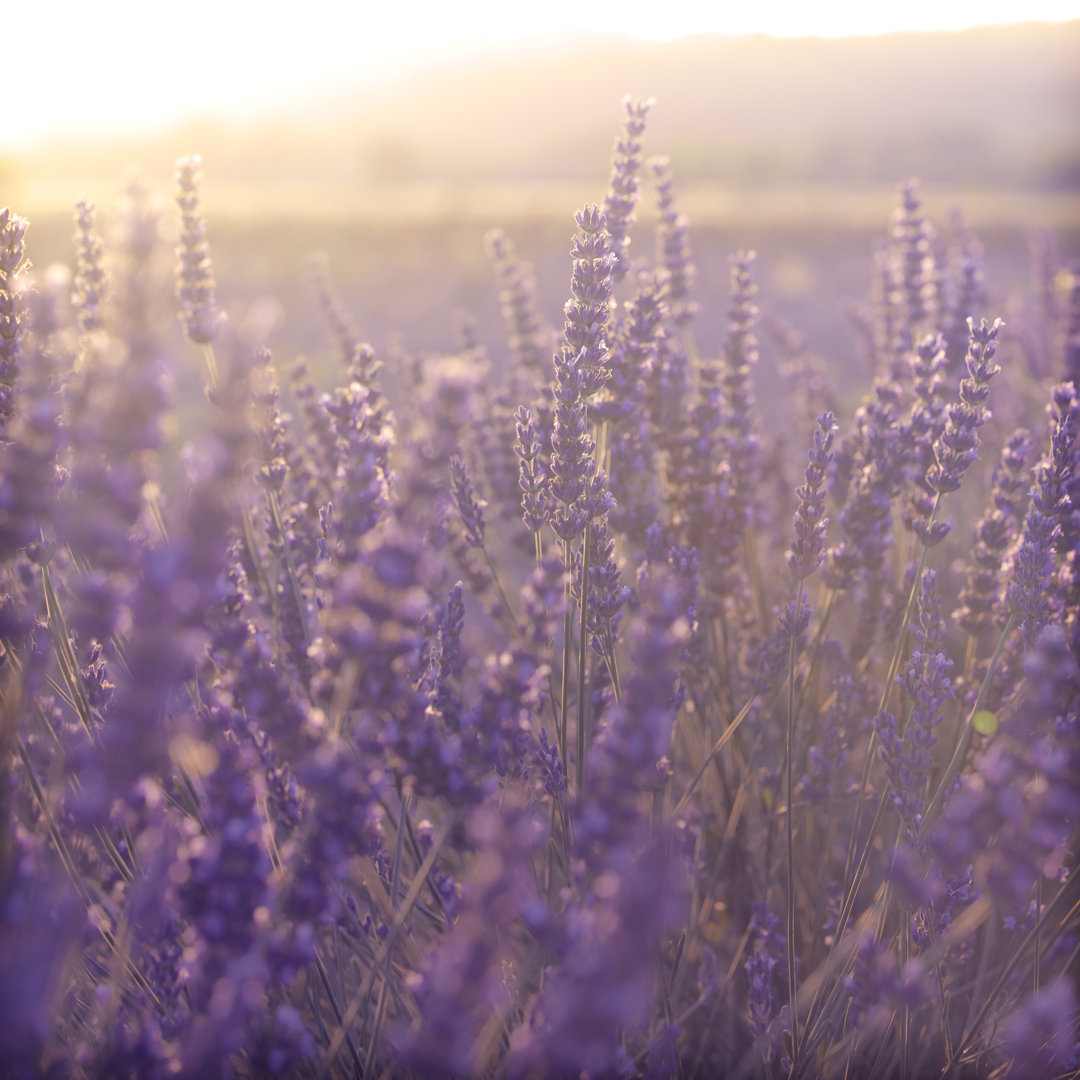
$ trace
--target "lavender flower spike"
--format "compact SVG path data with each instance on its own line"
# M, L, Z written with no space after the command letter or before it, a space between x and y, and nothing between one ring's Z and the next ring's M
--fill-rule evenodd
M679 326L687 324L697 310L697 305L690 297L695 275L687 236L689 224L688 219L676 209L674 199L674 183L669 160L664 157L652 158L648 163L656 185L659 216L657 231L658 260L668 272L668 299L672 321Z
M623 101L625 117L622 129L615 142L611 177L604 205L613 251L616 257L613 275L617 282L624 277L629 267L627 252L630 242L629 231L633 222L639 187L638 173L642 160L642 138L648 113L654 100L638 101L627 95Z
M609 378L609 344L606 338L612 303L612 277L616 261L605 213L595 206L587 205L574 216L577 228L572 245L573 268L571 279L571 298L564 307L564 361L573 358L581 365L584 378L583 397L591 397Z
M519 460L519 485L522 492L521 506L523 512L522 519L527 529L538 534L551 514L550 498L547 493L545 471L539 458L541 445L531 411L527 406L521 406L515 415L517 439L514 444L514 450Z
M1027 502L1032 449L1030 432L1019 428L1009 439L992 474L991 507L978 522L974 530L975 543L966 573L966 583L959 595L960 606L952 616L969 634L977 635L990 626L993 612L999 594L1001 569Z
M76 248L77 264L73 283L72 302L77 311L79 326L84 334L103 326L102 308L108 278L103 263L103 244L95 226L95 205L92 201L81 200L75 206L76 232L74 238Z
M818 428L814 433L814 444L809 453L809 463L804 473L805 483L797 489L799 506L794 518L795 538L787 560L797 580L802 581L815 571L824 560L825 546L825 530L829 520L825 513L824 478L833 458L832 446L837 427L836 419L833 413L827 411L818 418Z
M970 339L966 362L969 374L961 383L959 389L960 401L952 403L946 409L947 418L945 427L934 448L936 461L927 472L927 484L939 495L960 489L962 475L978 458L978 430L991 415L986 405L990 381L1001 369L992 362L997 348L997 336L1004 323L999 318L991 325L981 318L978 325L969 318Z
M892 713L879 713L876 724L883 748L882 756L892 791L892 802L903 822L908 835L914 842L926 804L926 788L934 761L932 749L937 740L934 732L942 719L941 709L946 700L953 696L951 673L953 664L944 651L945 631L935 570L927 570L922 577L918 598L918 617L912 631L918 642L896 682L912 702L905 731L898 731Z
M19 345L23 319L18 293L17 279L24 266L24 239L28 221L5 208L0 209L0 436L13 410L13 390L18 370Z
M555 378L552 388L555 404L552 443L550 492L555 503L563 505L552 514L552 527L559 538L568 544L582 534L591 515L585 501L589 484L596 470L593 439L587 434L587 399L609 379L609 354L605 333L611 310L612 272L614 261L604 213L596 207L587 205L576 217L578 228L571 248L574 260L571 283L572 296L565 306L564 344L554 356Z
M485 524L483 511L487 504L484 500L479 500L476 496L464 462L455 454L449 462L452 494L466 532L467 541L470 546L483 549L485 528Z
M215 287L204 222L199 203L200 156L179 158L176 168L177 192L176 200L181 213L181 232L177 252L179 262L177 269L177 297L180 304L180 316L187 336L194 344L210 344L215 337L220 318L215 299Z
M1006 598L1010 610L1019 620L1026 647L1033 647L1041 631L1050 620L1053 613L1051 582L1055 569L1054 553L1062 533L1057 517L1070 505L1066 487L1070 474L1076 435L1076 410L1065 406L1056 417L1049 458L1040 464L1037 471L1038 483L1032 490L1032 503L1024 520L1020 542L1012 558L1012 579L1007 589Z
M531 265L518 259L511 243L502 230L495 229L486 236L486 245L495 265L499 283L499 296L505 321L509 330L509 343L511 354L518 367L531 373L542 373L546 363L545 346L550 347L536 305L536 285Z

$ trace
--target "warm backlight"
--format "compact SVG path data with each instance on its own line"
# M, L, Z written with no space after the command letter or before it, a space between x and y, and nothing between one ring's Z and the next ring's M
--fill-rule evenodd
M13 5L4 17L5 85L11 90L0 126L0 152L22 149L52 135L149 131L182 118L216 116L235 120L291 108L299 111L359 84L371 86L433 63L475 58L531 42L548 43L576 34L626 35L641 40L666 40L702 33L843 36L914 30L956 30L975 25L1076 18L1076 0L951 0L947 3L917 0L900 5L858 5L842 0L809 4L802 0L776 0L748 5L704 5L695 0L671 0L663 4L553 0L523 6L496 0L447 3L363 3L347 5L318 0L292 5L192 0L165 6L134 0L109 0L91 5L61 0L49 3Z

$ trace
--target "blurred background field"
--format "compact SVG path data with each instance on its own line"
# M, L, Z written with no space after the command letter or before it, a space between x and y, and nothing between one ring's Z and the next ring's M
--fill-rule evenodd
M201 153L209 237L222 298L235 316L259 319L279 365L305 354L317 372L330 350L308 290L306 259L321 250L359 330L384 354L392 346L418 356L452 350L457 312L476 315L480 340L496 355L504 348L493 272L484 250L484 233L500 225L535 268L541 311L557 327L566 295L573 212L603 197L622 95L654 96L645 152L670 156L698 267L699 342L720 342L727 300L728 258L741 247L757 249L763 314L802 331L808 347L863 384L849 304L869 299L873 247L886 234L902 180L919 176L926 211L945 244L957 210L984 247L990 314L1009 316L1037 287L1031 256L1033 237L1064 268L1080 253L1080 21L836 38L696 34L661 42L611 35L555 35L470 54L435 56L405 73L319 90L240 115L193 102L194 114L130 131L88 130L76 120L31 139L0 140L0 200L32 219L28 250L39 269L71 261L71 206L80 196L96 200L106 237L115 206L133 176L168 203L176 157ZM649 254L654 202L645 183L633 251ZM766 335L761 375L767 384L773 362Z

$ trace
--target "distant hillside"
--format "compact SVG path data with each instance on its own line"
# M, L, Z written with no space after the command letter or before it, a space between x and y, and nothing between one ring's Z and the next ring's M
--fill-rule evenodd
M531 60L513 56L471 72L441 71L397 98L340 109L344 130L375 130L379 137L367 150L370 167L475 177L575 179L605 168L617 102L624 93L657 97L648 144L672 155L681 177L719 181L890 181L917 171L928 181L1080 186L1080 21L1068 24L839 40L698 37L661 45L602 40Z
M116 176L127 165L165 181L177 154L198 150L215 179L235 184L323 186L329 189L408 182L575 181L606 175L612 137L620 117L619 99L626 93L657 98L648 133L648 151L671 155L680 181L762 185L890 183L916 173L929 183L1080 192L1080 21L1063 24L838 40L698 37L662 44L644 44L614 37L561 43L455 66L450 61L410 83L338 96L239 132L208 120L140 142L55 145L26 162L8 162L7 186L73 177Z

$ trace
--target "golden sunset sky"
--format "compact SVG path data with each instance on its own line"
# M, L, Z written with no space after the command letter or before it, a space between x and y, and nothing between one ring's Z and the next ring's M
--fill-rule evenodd
M677 0L652 5L629 0L541 0L537 4L465 0L363 0L350 4L327 0L293 0L289 4L243 0L187 0L173 5L134 0L42 0L11 5L4 18L4 69L8 104L0 118L0 150L26 150L43 140L65 135L137 134L188 118L216 117L239 122L270 112L299 113L334 95L365 86L372 92L423 67L471 62L531 45L551 47L575 35L598 34L659 41L700 34L842 37L919 30L957 30L978 25L1065 20L1080 17L1079 0L906 0L904 4L860 5L848 1L762 0L754 5Z

